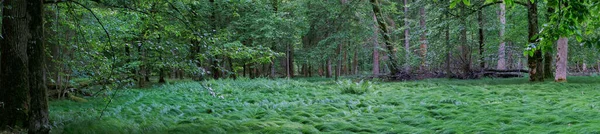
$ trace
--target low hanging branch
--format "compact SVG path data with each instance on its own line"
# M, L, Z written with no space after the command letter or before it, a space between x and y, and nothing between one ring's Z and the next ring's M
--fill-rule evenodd
M112 52L111 54L112 60L111 70L109 75L108 80L109 80L113 79L114 71L115 68L114 65L116 62L116 56L115 51L116 53L114 46L113 46L110 34L106 28L103 23L93 11L88 7L76 1L70 0L62 0L60 1L56 0L54 1L44 1L44 4L54 3L67 2L74 3L89 11L96 20L100 25L104 31L108 39L108 41L110 48ZM103 115L108 106L112 101L112 100L117 93L114 93L110 98L109 100L102 110L100 115L99 118L102 118ZM95 1L98 2L100 1Z

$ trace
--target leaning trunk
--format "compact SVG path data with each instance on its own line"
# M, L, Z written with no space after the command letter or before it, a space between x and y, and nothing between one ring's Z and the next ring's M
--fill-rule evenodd
M383 33L385 45L388 52L388 56L390 64L389 68L392 75L398 74L401 71L398 64L398 59L396 53L396 49L394 48L394 44L392 44L391 39L391 37L389 36L386 22L383 19L383 14L381 13L381 9L379 8L379 4L377 0L370 0L371 4L372 4L373 12L375 13L379 27L380 32Z

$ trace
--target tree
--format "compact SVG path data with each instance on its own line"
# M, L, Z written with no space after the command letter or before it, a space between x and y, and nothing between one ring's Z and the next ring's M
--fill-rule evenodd
M29 79L29 92L30 100L28 117L29 115L29 133L34 133L38 134L45 133L49 133L50 127L48 119L48 98L45 79L46 75L45 69L45 61L46 57L44 40L43 9L43 0L28 0L27 12L31 19L29 23L29 30L31 37L27 44L28 48L27 55L28 53Z
M503 3L502 3L498 6L500 6L499 19L501 23L499 35L500 41L501 42L498 48L498 58L497 69L502 70L503 70L507 69L506 64L506 43L504 40L504 35L506 27L506 5Z
M29 33L27 1L21 0L8 0L4 2L4 7L12 7L10 8L4 8L2 23L2 42L1 50L0 81L0 102L2 105L2 110L0 110L0 127L3 129L16 126L21 127L27 126L28 122L29 102L29 71L27 49L28 42L30 37Z
M555 77L555 81L558 82L564 82L568 79L566 78L567 74L567 66L568 54L567 56L568 48L568 38L564 37L560 37L558 41L557 42L557 53L558 51L557 57Z
M427 57L427 47L428 49L427 40L427 36L426 17L426 11L425 7L427 6L422 6L420 9L420 24L419 22L422 31L420 39L420 44L421 42L420 49L421 61L420 70L423 71L427 69L427 65L426 61Z
M408 73L409 71L410 73L410 32L408 19L409 11L409 2L408 0L404 0L403 6L404 8L404 28L405 26L404 35L404 43L405 55L404 59L405 61L404 68L404 72Z
M373 14L373 27L374 27L373 31L374 31L372 39L373 41L373 68L372 70L375 77L379 75L380 68L379 67L380 62L379 64L380 59L379 56L380 56L379 51L379 44L378 37L379 39L378 33L379 35L378 27L376 21L377 23L377 18L375 14Z
M388 33L388 30L387 25L382 16L381 9L379 8L379 4L378 0L370 0L374 14L376 15L378 26L379 24L379 29L383 35L383 37L387 51L387 56L388 54L390 64L389 68L391 72L391 75L395 75L399 73L401 71L398 64L398 59L396 55L396 50L391 42L391 39Z

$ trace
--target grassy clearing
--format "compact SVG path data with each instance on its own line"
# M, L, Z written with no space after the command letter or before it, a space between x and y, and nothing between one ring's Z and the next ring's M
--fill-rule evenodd
M260 79L252 80L216 80L207 82L222 99L213 97L196 82L179 82L175 84L159 86L149 89L135 89L118 91L118 96L109 107L102 119L97 118L105 102L104 98L87 98L89 102L75 102L67 100L55 101L50 103L51 123L55 127L51 133L349 133L527 133L531 132L542 133L600 133L600 77L570 77L568 83L528 83L525 78L509 79L456 80L439 79L425 80L415 82L365 82L358 84L354 82L334 82L330 80L312 79L287 80L283 79L275 80Z

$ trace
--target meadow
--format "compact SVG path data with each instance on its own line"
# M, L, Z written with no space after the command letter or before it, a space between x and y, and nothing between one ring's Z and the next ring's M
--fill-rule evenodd
M202 82L188 81L173 82L142 89L113 90L105 96L93 97L84 97L88 102L80 102L69 100L56 100L50 102L50 123L53 127L52 133L279 133L440 133L578 133L600 133L600 77L569 77L569 83L557 83L551 82L531 83L525 78L465 80L436 79L402 82L394 82L345 80L337 82L330 79L315 78L295 79L262 79L210 80ZM116 95L106 109L102 118L98 117L112 93ZM210 88L215 92L214 96L200 84Z

